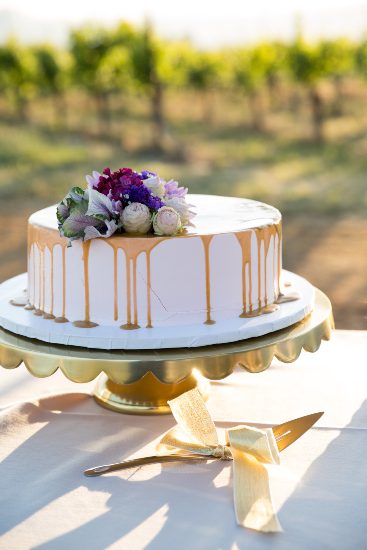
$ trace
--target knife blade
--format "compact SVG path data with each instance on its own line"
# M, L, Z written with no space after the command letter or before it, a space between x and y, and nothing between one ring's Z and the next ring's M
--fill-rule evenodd
M158 463L212 460L214 458L210 455L189 454L183 455L167 454L169 455L157 455L147 456L105 465L98 466L84 471L84 474L89 477L97 476L114 471L128 469L148 464ZM273 427L272 428L279 451L283 450L294 442L313 426L318 419L325 413L318 412L295 419L286 422Z
M277 444L279 452L283 450L293 443L314 425L324 413L322 412L315 413L294 419L279 425L272 428Z

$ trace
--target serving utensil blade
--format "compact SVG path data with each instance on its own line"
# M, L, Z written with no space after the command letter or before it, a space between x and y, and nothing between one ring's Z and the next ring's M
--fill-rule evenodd
M85 470L84 474L89 477L98 476L109 472L137 467L148 464L159 463L197 461L206 461L214 458L209 455L190 454L184 455L169 454L167 455L156 455L138 458L100 466ZM274 434L279 451L282 451L294 442L313 426L318 419L325 413L318 412L285 422L285 423L272 427L272 430Z
M293 443L314 425L324 413L323 412L319 412L311 414L283 423L272 428L277 444L279 451L283 450Z

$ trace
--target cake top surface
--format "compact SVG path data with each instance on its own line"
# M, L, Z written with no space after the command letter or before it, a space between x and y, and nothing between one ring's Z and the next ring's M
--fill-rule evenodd
M281 213L274 207L261 202L248 199L211 195L187 194L187 202L191 204L196 214L192 226L187 227L182 235L205 235L240 232L245 230L258 228L278 223L281 221ZM58 231L58 227L56 215L56 204L38 211L31 215L29 219L30 224ZM154 238L154 234L148 234L143 237ZM121 237L132 237L124 233L118 236Z

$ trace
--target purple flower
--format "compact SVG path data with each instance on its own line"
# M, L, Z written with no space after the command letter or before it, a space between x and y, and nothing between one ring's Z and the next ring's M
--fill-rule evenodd
M123 200L126 205L130 203L137 202L144 204L151 210L157 210L163 206L164 202L160 198L153 195L149 189L143 184L138 186L132 185L128 192L128 198L124 198Z
M170 199L175 197L180 198L184 198L187 193L188 189L183 187L179 187L177 182L173 180L169 180L169 181L165 183L165 197L166 199Z
M158 175L154 172L147 170L143 170L140 174L140 175L143 180L148 179L148 178L157 176Z
M129 189L133 185L136 187L143 185L143 181L139 174L128 168L121 168L114 172L113 173L108 167L103 170L103 175L100 175L98 182L94 187L99 192L107 196L112 200L116 201L123 200L123 197L129 193Z

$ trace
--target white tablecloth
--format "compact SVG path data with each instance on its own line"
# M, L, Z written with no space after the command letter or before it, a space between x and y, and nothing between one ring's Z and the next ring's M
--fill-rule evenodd
M265 373L255 374L238 371L225 380L213 384L208 406L218 426L224 428L241 422L270 425L323 409L325 414L315 427L281 454L282 465L271 469L271 486L284 533L267 535L242 529L235 524L231 479L231 463L218 461L205 464L155 465L95 478L85 478L83 469L119 459L151 453L163 432L173 425L172 417L142 417L116 414L99 407L88 394L94 384L72 384L59 373L47 379L32 379L23 366L13 371L0 370L0 454L2 461L0 468L0 548L21 550L31 548L53 549L133 549L148 548L152 550L263 548L300 549L361 549L367 546L367 332L336 331L331 342L323 344L316 354L302 353L296 363L286 365L276 361Z

